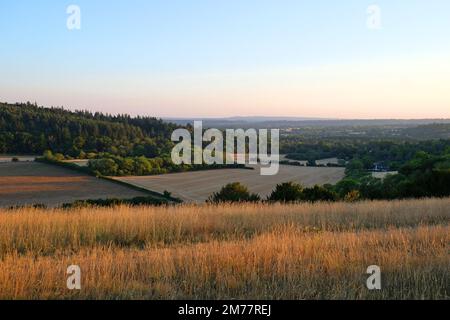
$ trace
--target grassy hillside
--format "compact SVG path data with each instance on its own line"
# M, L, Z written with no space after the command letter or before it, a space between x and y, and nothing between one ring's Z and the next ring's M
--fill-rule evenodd
M448 299L449 262L448 245L450 238L450 198L383 202L329 203L290 205L249 204L241 205L118 208L59 210L19 209L12 211L0 211L0 298L15 299L56 298L117 299L236 298L259 299L412 299ZM66 289L66 268L73 264L80 265L82 272L82 291L70 291ZM369 291L366 287L366 270L369 265L380 265L382 272L382 291Z

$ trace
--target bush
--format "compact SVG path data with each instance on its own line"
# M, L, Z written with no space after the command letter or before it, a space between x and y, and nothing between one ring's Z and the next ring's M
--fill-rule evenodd
M63 154L59 153L53 154L52 151L48 150L46 150L43 154L43 158L47 160L54 161L61 161L65 160L65 156Z
M334 187L335 191L339 194L340 198L344 198L346 195L354 190L358 190L360 186L360 182L356 179L349 177L347 177L337 183Z
M334 201L338 198L337 194L333 191L326 188L325 187L316 185L317 186L315 186L311 188L305 188L302 193L303 195L302 200L310 202L327 201Z
M60 153L56 153L54 156L54 160L58 161L62 161L65 160L65 156L64 155Z
M278 184L271 194L268 198L268 201L281 202L292 202L301 201L303 196L303 187L299 184L292 182L288 182L286 183Z
M237 182L226 185L219 192L215 193L208 198L207 203L225 203L246 202L256 202L260 201L260 196L256 194L251 194L248 190L248 188Z
M164 197L169 198L173 197L172 196L171 192L167 191L166 189L163 193Z
M89 167L93 172L97 172L97 171L103 175L110 176L115 176L117 173L118 169L118 165L111 159L99 159L95 160L90 160L89 163Z
M101 199L78 200L72 203L67 203L62 205L62 209L82 208L87 207L113 207L122 205L133 206L155 206L168 205L169 203L167 200L159 199L150 196L148 197L137 197L130 199L116 199L118 198Z
M44 159L48 160L52 160L54 159L53 154L51 150L46 150L43 154Z
M283 202L298 202L303 201L307 202L328 201L335 201L338 199L338 195L334 192L330 186L315 186L311 188L304 188L300 185L292 182L287 183L279 184L268 198L268 201Z
M349 202L356 202L360 200L361 200L361 195L359 191L357 190L353 190L349 192L348 192L346 196L345 194L344 201Z

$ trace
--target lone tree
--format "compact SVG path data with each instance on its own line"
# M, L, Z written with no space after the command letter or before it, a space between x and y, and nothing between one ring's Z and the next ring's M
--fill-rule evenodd
M207 203L226 203L247 202L256 202L260 201L260 196L256 194L251 194L247 187L238 182L234 182L236 183L231 183L225 186L218 192L213 194L208 198Z
M279 202L294 202L302 200L303 191L303 187L299 184L292 182L288 182L286 183L278 184L271 194L268 198L268 201Z

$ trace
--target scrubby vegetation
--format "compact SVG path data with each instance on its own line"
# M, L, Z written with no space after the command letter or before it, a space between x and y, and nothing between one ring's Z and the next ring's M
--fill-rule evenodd
M335 193L330 186L316 186L309 188L305 188L299 184L290 182L277 185L275 189L272 193L267 200L273 202L307 202L330 201L334 201L338 199L337 195Z
M212 203L229 203L250 202L256 202L260 201L260 195L250 193L247 187L238 182L237 182L226 185L220 191L211 195L207 201L207 202Z
M153 195L148 197L137 197L130 199L120 199L112 198L106 199L78 200L72 203L63 204L61 208L68 209L74 208L93 207L114 207L123 205L134 206L140 206L147 205L145 206L153 205L151 206L167 205L171 202L167 199L159 198L155 198Z

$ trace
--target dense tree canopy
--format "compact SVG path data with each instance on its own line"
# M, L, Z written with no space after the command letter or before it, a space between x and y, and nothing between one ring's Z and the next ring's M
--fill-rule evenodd
M230 183L225 186L218 192L212 194L206 202L213 203L226 203L247 202L256 202L260 200L260 195L250 193L247 187L238 182Z
M450 140L446 139L425 141L398 141L394 140L376 141L361 141L353 139L320 140L314 141L301 141L298 139L289 138L282 141L281 153L288 153L287 158L295 160L307 160L313 164L316 160L336 157L340 159L351 160L358 159L361 166L366 169L371 169L377 163L391 170L397 170L404 164L415 156L417 152L422 151L426 152L432 155L440 155L450 148Z
M153 157L169 152L172 146L170 136L176 126L155 118L145 117L139 117L135 118L125 115L114 116L84 111L71 112L60 108L43 108L29 103L25 104L8 104L0 103L0 153L23 154L41 154L46 150L72 157L83 158L89 153L106 152L117 155L127 155Z
M334 188L341 199L353 191L357 191L362 198L369 199L386 199L409 198L434 197L441 197L450 196L450 149L443 154L439 155L433 155L423 152L419 152L408 162L401 167L398 174L389 175L383 179L379 179L375 178L364 170L354 165L348 168L346 178L335 185Z

